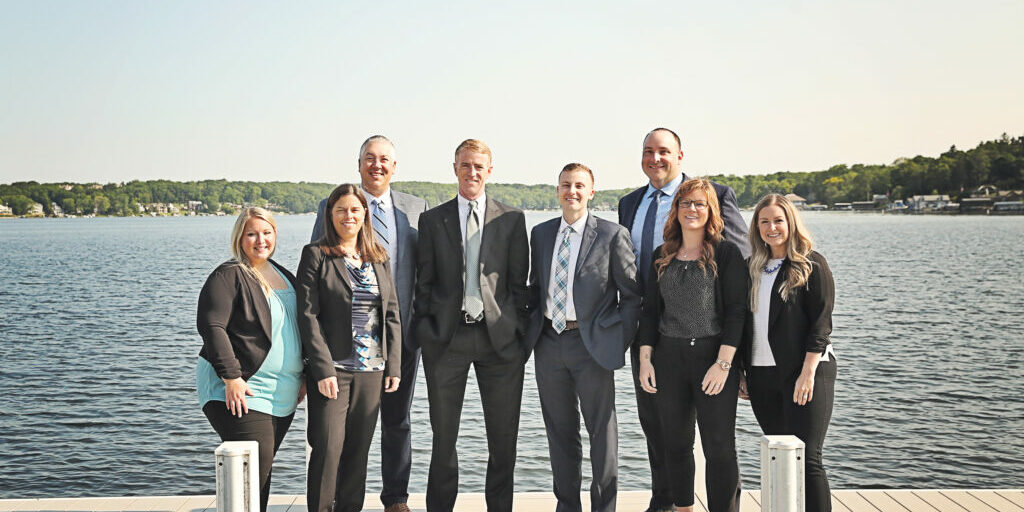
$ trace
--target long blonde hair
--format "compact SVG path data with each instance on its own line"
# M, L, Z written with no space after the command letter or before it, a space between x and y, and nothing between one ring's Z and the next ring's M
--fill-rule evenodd
M780 289L781 298L786 302L792 294L793 290L806 285L813 266L807 257L813 246L812 238L803 223L797 209L789 199L779 194L770 194L763 197L755 207L748 234L751 251L748 266L748 270L751 278L750 307L752 311L757 311L758 290L760 285L762 272L772 256L770 247L761 239L759 225L759 215L764 208L773 205L779 206L783 210L788 227L788 238L786 242L786 258L790 263L790 268Z
M710 268L713 275L717 277L717 265L715 261L715 246L723 240L724 221L721 216L717 194L712 183L702 178L685 180L677 190L665 226L663 235L664 243L662 247L661 256L655 263L659 279L668 265L672 261L682 244L682 229L678 217L679 202L693 191L702 191L707 198L708 206L708 218L706 222L701 254L698 263L701 269Z
M275 243L270 255L271 258L277 246L276 241L277 228L275 220L269 211L259 207L247 207L242 209L233 227L231 234L231 247L233 256L247 274L258 282L266 295L272 293L272 288L267 280L252 265L242 248L242 240L247 222L254 217L265 221L271 225L275 234Z

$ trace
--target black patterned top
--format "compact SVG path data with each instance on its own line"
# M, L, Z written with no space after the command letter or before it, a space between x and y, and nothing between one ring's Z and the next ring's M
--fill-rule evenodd
M702 270L697 261L683 261L674 258L665 269L658 283L664 306L659 325L659 331L662 335L679 338L701 338L719 335L722 330L721 323L716 310L716 295L715 278L710 269Z

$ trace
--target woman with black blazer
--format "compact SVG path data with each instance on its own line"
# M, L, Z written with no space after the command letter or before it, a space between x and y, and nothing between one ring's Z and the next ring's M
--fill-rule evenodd
M649 393L656 393L656 402L663 431L677 433L665 437L666 461L675 504L681 512L691 512L694 501L694 465L693 448L696 422L699 426L706 463L706 483L709 510L713 512L737 511L739 507L740 485L735 442L735 428L739 375L731 366L743 332L747 295L746 269L739 248L722 237L724 225L713 185L705 179L691 179L681 184L675 196L664 231L664 245L654 253L661 256L652 263L637 339L641 343L639 378L642 388Z
M392 392L399 388L402 340L397 294L390 271L387 250L377 242L363 193L355 185L343 184L333 190L326 202L323 238L304 247L298 269L300 325L304 353L308 361L309 414L308 439L312 449L309 462L307 484L307 506L309 511L359 512L364 504L367 460L379 410L381 391Z
M303 368L298 326L294 275L271 259L276 247L276 224L270 213L261 207L244 208L236 221L231 235L233 259L221 264L208 278L200 293L197 314L197 328L204 342L197 363L197 390L204 413L223 441L256 440L259 444L259 471L261 510L267 510L273 459L290 425L297 405L304 393Z
M755 209L748 235L752 249L748 264L751 285L748 329L745 334L743 355L746 377L741 386L741 396L748 397L755 415L765 435L795 435L805 443L805 488L807 512L826 512L831 510L830 490L822 461L822 450L833 408L836 362L830 339L834 292L833 278L825 258L812 249L812 241L793 203L777 193L763 197Z

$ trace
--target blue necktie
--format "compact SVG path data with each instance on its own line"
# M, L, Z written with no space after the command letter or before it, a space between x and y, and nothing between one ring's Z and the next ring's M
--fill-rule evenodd
M552 326L556 332L562 333L566 327L567 319L568 278L571 242L570 237L574 230L571 226L567 226L564 231L564 235L557 254L557 266L554 273L555 283L555 289L553 297Z
M385 215L381 203L381 201L375 198L372 201L374 207L372 213L372 224L378 240L382 244L386 250L390 249L389 233L386 222L384 221Z
M655 225L656 221L657 212L659 208L660 199L664 194L659 188L651 193L648 207L644 221L641 240L641 249L638 264L638 272L640 276L641 284L646 283L652 262Z

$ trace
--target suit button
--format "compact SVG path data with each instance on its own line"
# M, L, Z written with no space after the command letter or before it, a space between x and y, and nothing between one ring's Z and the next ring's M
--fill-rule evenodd
M695 338L691 338L690 345L693 346L695 345Z

